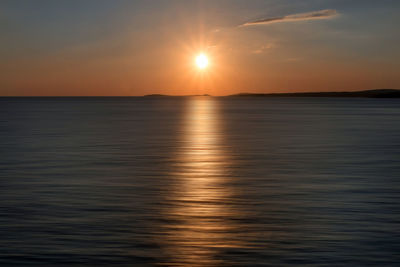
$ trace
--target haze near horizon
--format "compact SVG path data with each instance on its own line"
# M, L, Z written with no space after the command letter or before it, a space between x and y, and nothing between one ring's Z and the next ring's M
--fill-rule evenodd
M52 1L48 0L30 1L15 1L5 0L0 3L0 15L2 38L0 46L1 61L0 96L131 96L153 94L186 95L199 94L226 95L244 92L265 93L276 93L314 91L351 91L384 88L400 88L400 55L398 26L400 22L400 2L393 0L371 1L314 0L298 1L257 0L247 1L230 0L212 1L92 1Z

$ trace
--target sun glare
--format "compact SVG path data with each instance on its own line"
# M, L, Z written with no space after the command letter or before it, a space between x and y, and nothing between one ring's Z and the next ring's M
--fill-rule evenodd
M208 57L204 54L202 53L197 56L195 61L198 68L200 69L204 69L208 66L209 62Z

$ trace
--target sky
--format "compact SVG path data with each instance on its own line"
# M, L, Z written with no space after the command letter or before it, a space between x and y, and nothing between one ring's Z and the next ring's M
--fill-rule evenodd
M188 95L195 94L227 95L244 92L266 93L279 92L329 91L348 91L387 88L400 88L400 0L225 0L178 0L145 0L139 1L109 0L1 0L0 8L0 96L136 96L150 94ZM204 71L196 67L195 58L200 53L207 54L210 64Z

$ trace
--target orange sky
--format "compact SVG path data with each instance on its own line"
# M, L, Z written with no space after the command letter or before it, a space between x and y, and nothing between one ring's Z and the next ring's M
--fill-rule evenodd
M245 92L343 91L382 88L400 88L400 54L398 29L399 21L397 14L400 6L397 2L388 0L386 4L358 2L360 8L355 10L351 3L324 5L305 0L303 4L286 1L265 1L225 1L216 2L210 1L138 1L129 3L125 1L105 2L89 1L83 4L71 4L67 1L55 4L50 1L41 1L40 8L30 1L6 1L1 4L0 20L7 23L2 26L4 42L0 46L0 53L4 56L0 66L0 95L7 96L72 96L169 94L178 95L201 94L224 95ZM195 58L201 51L209 55L210 65L205 71L199 71L195 64Z

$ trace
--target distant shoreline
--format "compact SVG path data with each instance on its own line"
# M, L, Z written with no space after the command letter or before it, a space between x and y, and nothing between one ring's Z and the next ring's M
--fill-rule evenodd
M374 89L372 90L352 91L348 91L316 92L305 92L283 93L241 93L223 96L217 96L220 97L349 97L349 98L353 97L376 98L400 98L400 89ZM158 94L153 94L149 95L145 95L144 97L185 97L184 95L182 96L178 96ZM187 97L194 96L211 96L206 94L204 95L185 95Z
M242 93L231 95L229 96L238 97L355 97L378 98L400 98L400 90L394 89L377 89L373 90L354 91L348 92L307 92L285 93Z
M256 98L263 97L273 98L278 97L319 97L330 98L328 97L337 98L400 98L400 89L373 89L375 90L351 91L343 91L321 92L305 92L283 93L241 93L223 96L212 96L207 94L199 95L174 95L156 94L152 94L140 96L0 96L0 99L9 98L143 98L141 97L147 98L180 97L258 97Z

